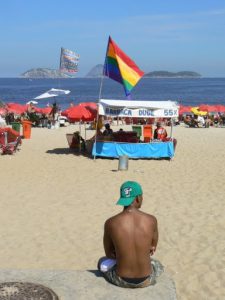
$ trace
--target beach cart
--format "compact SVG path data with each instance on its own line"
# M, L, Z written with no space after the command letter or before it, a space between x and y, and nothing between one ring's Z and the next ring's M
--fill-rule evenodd
M132 136L132 132L123 133L125 137L121 139L121 134L117 133L120 137L118 140L115 134L113 140L98 140L97 137L93 146L92 153L93 157L104 157L119 158L120 156L127 155L128 157L137 159L142 158L173 158L174 154L173 125L171 120L171 126L170 137L165 141L152 140L149 129L149 139L145 138L143 142L139 142L139 136L141 131L134 130L137 136ZM105 116L115 118L122 118L167 119L177 118L179 115L179 108L175 101L138 101L118 100L100 99L98 107L98 116Z

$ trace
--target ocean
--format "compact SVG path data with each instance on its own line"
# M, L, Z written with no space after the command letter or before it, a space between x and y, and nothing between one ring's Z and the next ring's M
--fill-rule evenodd
M81 102L98 102L101 83L101 79L80 78L62 79L35 79L13 78L0 78L0 100L6 102L14 102L24 104L41 94L52 88L66 89L72 91L69 95L46 99L38 101L38 106L43 107L48 104L52 104L55 100L62 110L68 107L72 101L75 105ZM191 79L183 78L142 78L133 90L131 98L134 100L171 100L183 105L197 106L202 103L207 104L221 104L225 105L225 78L195 78ZM126 99L122 85L107 78L103 80L102 87L101 98L110 99Z

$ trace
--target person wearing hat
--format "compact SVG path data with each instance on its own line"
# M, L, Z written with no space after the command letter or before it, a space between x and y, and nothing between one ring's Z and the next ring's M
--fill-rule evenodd
M120 188L120 199L117 201L117 205L124 206L123 211L107 220L104 227L104 236L103 240L106 257L101 258L98 263L98 268L109 282L120 287L133 288L145 287L155 283L155 279L163 272L163 267L159 261L151 259L151 255L155 253L158 241L158 236L157 219L153 216L143 212L140 210L143 200L143 193L141 185L134 181L125 181Z

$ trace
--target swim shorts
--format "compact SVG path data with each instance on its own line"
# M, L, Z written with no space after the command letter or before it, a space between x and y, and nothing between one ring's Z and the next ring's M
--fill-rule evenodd
M117 275L116 270L116 265L113 266L110 270L106 272L102 272L103 275L107 281L117 286L125 288L141 288L156 284L156 277L160 276L163 272L164 268L161 263L157 260L151 258L152 273L147 277L143 278L143 281L137 283L133 283L138 280L135 277L133 280L129 278L129 282L124 279L126 278L123 278Z

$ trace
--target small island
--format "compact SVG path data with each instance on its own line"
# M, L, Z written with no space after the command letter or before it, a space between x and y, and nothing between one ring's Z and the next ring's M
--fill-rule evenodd
M155 71L151 72L146 72L143 77L144 78L200 78L201 76L202 75L198 73L193 71L181 71L177 72L161 71ZM102 76L103 70L103 65L101 64L99 64L95 66L86 74L85 78L98 78Z
M68 78L70 77L61 72L60 71L60 70L45 68L34 68L22 73L20 77L25 78L34 78L32 79L39 78Z
M193 71L182 71L178 72L160 71L152 71L154 72L145 73L144 78L199 78L202 76L198 73Z

